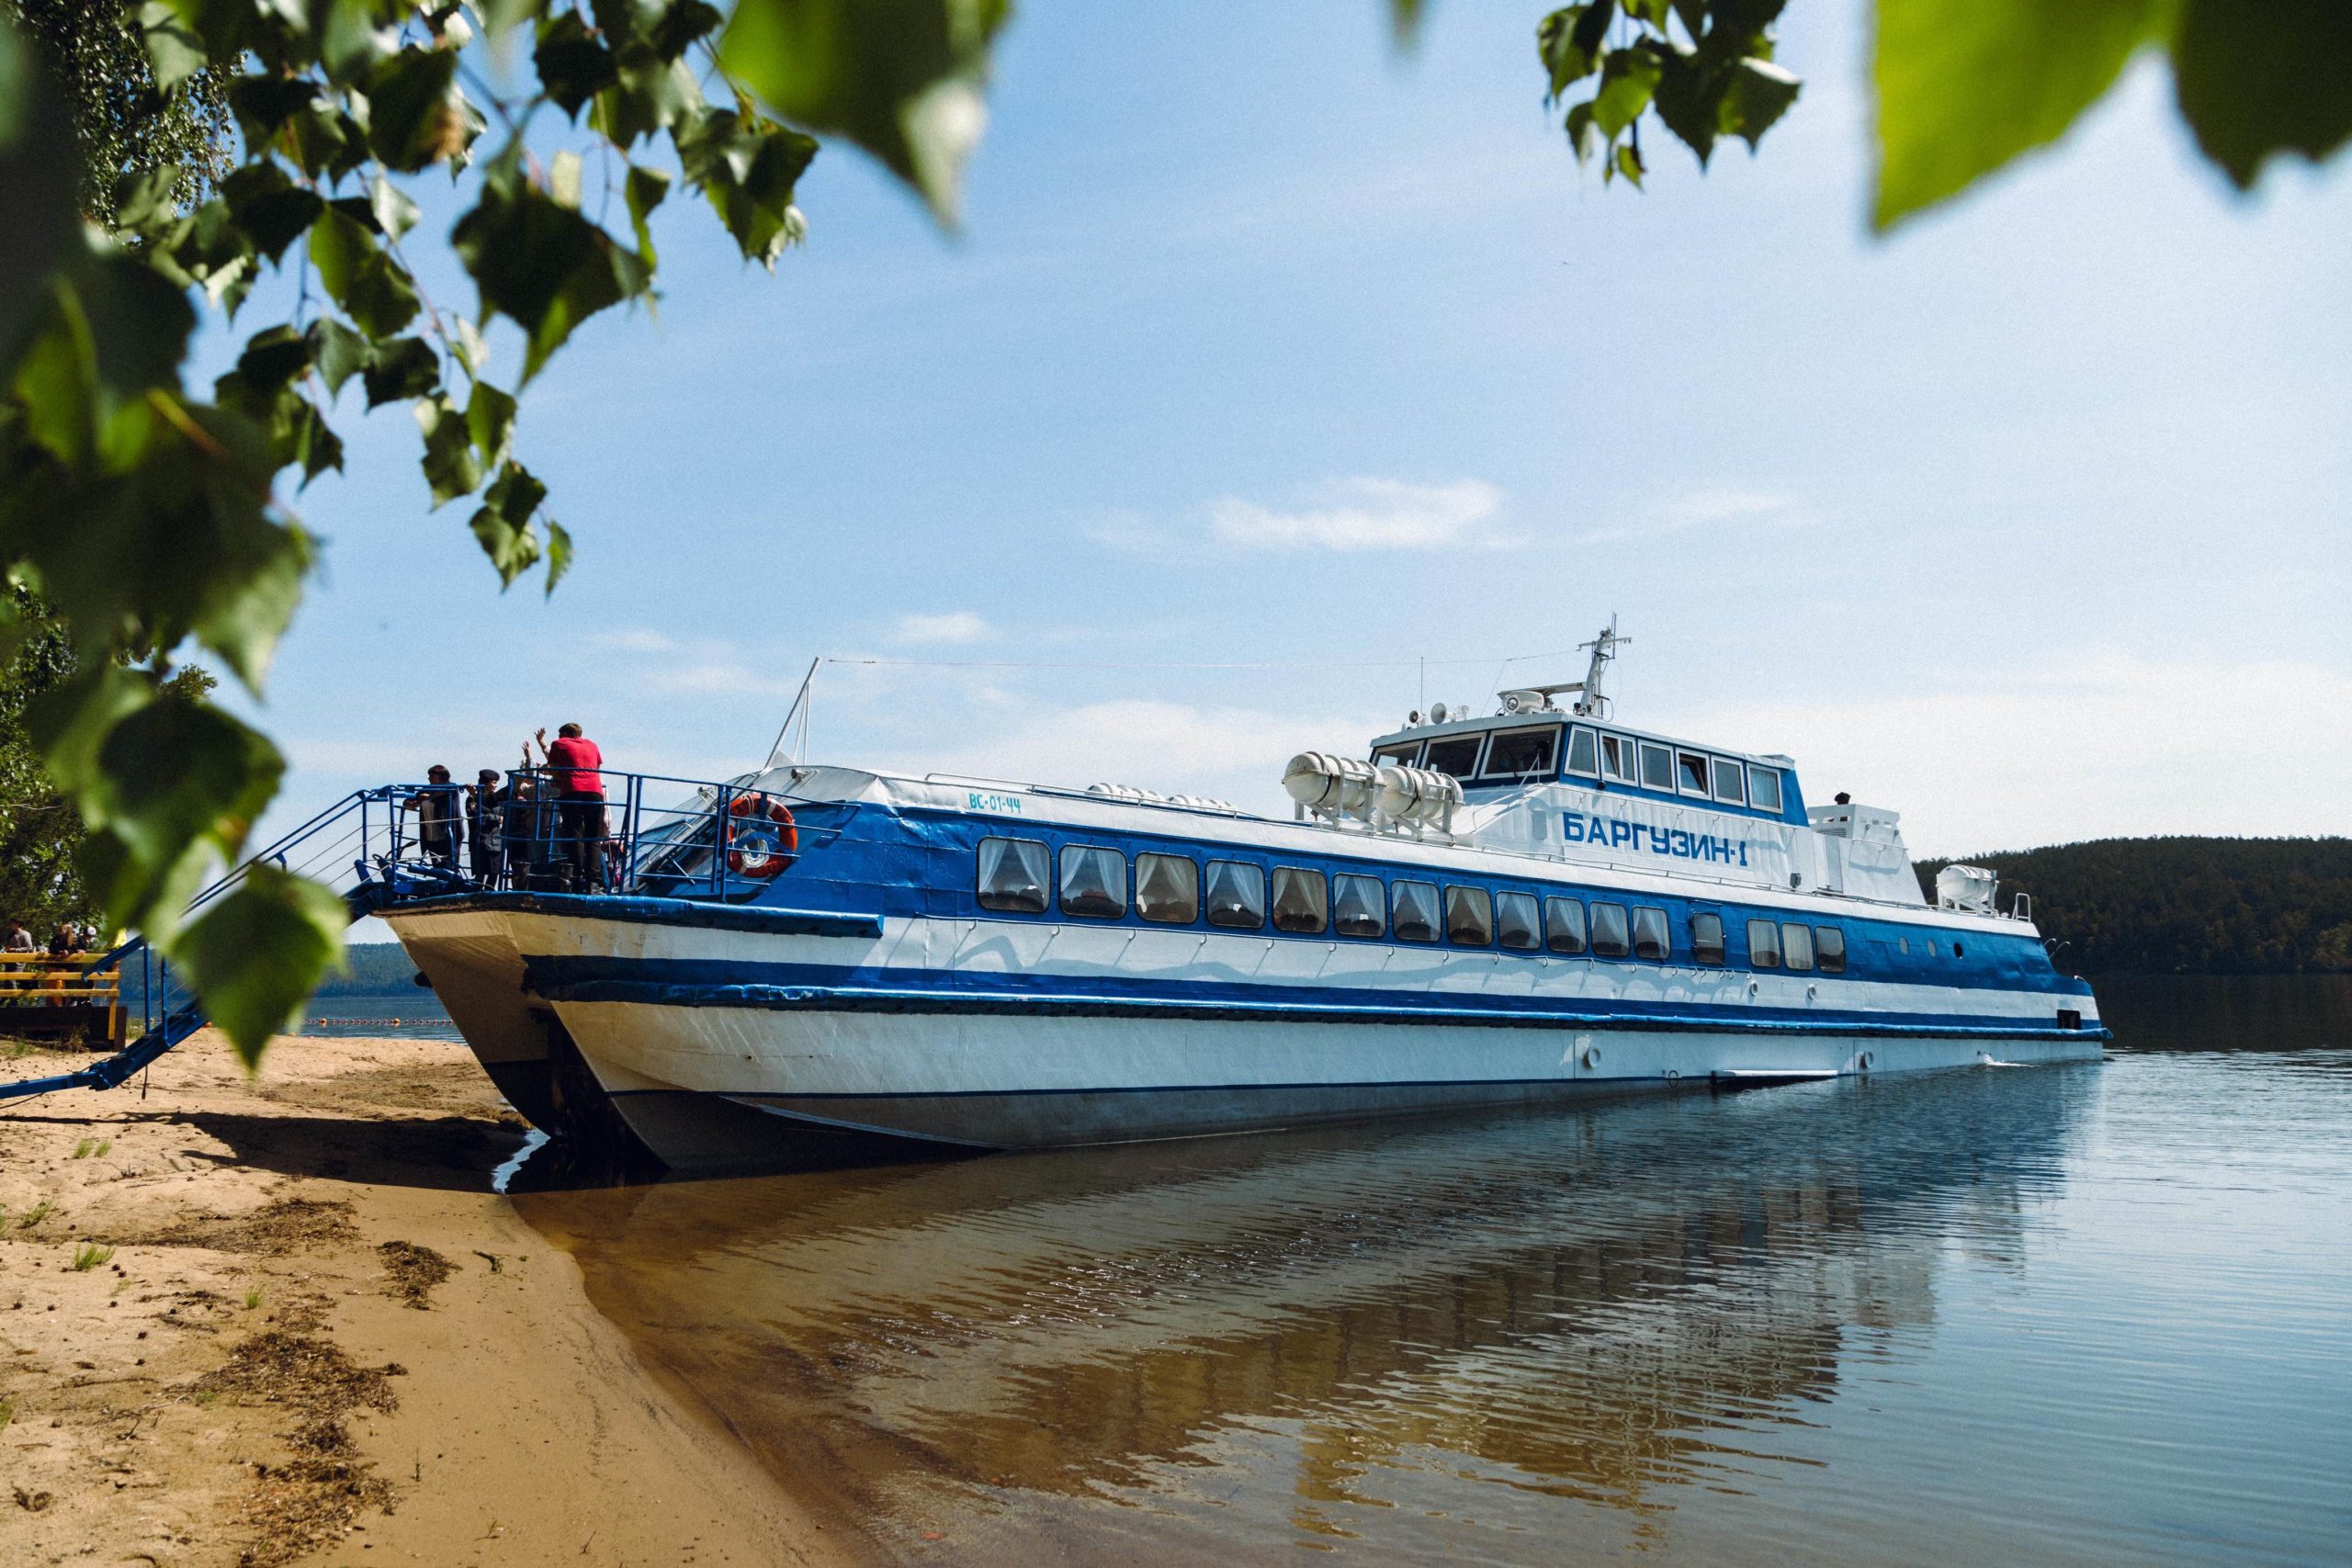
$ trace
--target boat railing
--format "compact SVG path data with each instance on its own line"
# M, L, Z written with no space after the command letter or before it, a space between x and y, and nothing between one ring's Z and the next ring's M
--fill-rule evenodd
M781 871L840 836L839 822L807 820L800 814L818 802L741 778L722 782L604 770L602 796L566 792L559 769L514 769L489 789L455 784L390 784L358 792L354 827L310 862L346 852L374 904L491 890L687 897L735 902L753 898Z

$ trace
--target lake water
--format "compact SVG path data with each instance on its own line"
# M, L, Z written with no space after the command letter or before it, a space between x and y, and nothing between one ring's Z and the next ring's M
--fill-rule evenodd
M2109 1063L1684 1096L1545 1114L518 1198L525 1213L579 1257L594 1300L664 1372L739 1435L789 1489L856 1526L880 1560L990 1563L1260 1562L1317 1551L1376 1562L1547 1564L1634 1557L1677 1563L2342 1563L2352 1560L2352 988L2332 982L2222 986L2101 987L2125 1032Z
M435 995L421 988L392 997L324 996L313 998L302 1025L293 1032L325 1037L367 1037L417 1038L458 1042L463 1038Z

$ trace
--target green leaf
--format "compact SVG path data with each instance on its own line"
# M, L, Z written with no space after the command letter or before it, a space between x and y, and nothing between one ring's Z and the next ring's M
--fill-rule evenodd
M151 0L138 8L137 20L157 91L168 95L206 68L209 62L203 40L168 5Z
M1800 95L1803 84L1794 74L1770 62L1751 58L1739 61L1731 71L1719 112L1718 129L1724 134L1740 137L1755 151L1763 135L1787 112Z
M1871 222L1881 230L1952 196L2023 152L2055 141L2109 89L2136 51L2168 33L2176 0L1879 0L1872 76L1877 103L1879 159Z
M323 209L323 200L314 192L295 186L277 163L266 161L243 165L220 181L220 193L229 211L254 251L276 263L289 243L313 223Z
M1617 147L1614 163L1616 171L1636 187L1640 188L1644 169L1637 148L1629 141Z
M211 1021L224 1032L250 1070L271 1037L288 1024L325 976L344 966L343 934L350 916L342 897L328 888L261 862L248 866L239 885L179 932L168 951L185 968Z
M477 489L484 472L472 446L467 419L445 395L418 399L413 412L424 439L423 470L431 489L434 508Z
M311 226L310 250L322 286L364 333L380 340L397 335L418 314L419 299L406 273L377 246L368 229L345 212L331 208Z
M650 215L666 197L672 181L665 172L631 164L625 183L624 194L639 251L649 268L657 264L657 254L651 239L648 220Z
M1595 7L1580 4L1552 12L1538 26L1538 51L1549 78L1548 96L1555 100L1574 83L1590 75L1600 66L1597 51L1583 45L1579 25Z
M579 213L530 185L493 178L486 180L481 202L461 218L452 234L453 247L476 281L485 313L502 311L522 326L528 343L522 379L526 384L582 321L604 309L649 290L650 274L641 260Z
M322 316L312 322L309 333L314 363L331 395L336 395L351 376L364 370L373 355L368 340L333 318Z
M842 133L866 149L919 192L941 223L956 222L961 171L986 122L982 96L989 42L1010 15L1010 0L741 0L718 44L723 64L786 119L814 131Z
M277 790L284 762L267 739L209 703L164 698L145 704L109 728L97 755L100 778L85 796L85 813L108 827L140 862L160 868L174 864L198 840L209 837L227 850L237 846Z
M410 336L378 345L362 373L368 408L404 399L424 397L436 390L441 383L441 365L432 347L421 337Z
M380 173L369 185L369 209L379 231L397 241L412 230L422 215L415 202L400 187Z
M465 430L485 472L497 469L506 459L511 446L516 410L515 400L497 388L477 380L466 409Z
M580 107L619 79L613 54L590 31L586 23L576 11L565 9L541 27L533 58L543 93L569 117L576 118Z
M539 544L527 520L516 524L495 507L485 505L475 513L469 526L501 576L502 589L509 585L538 558Z
M1611 51L1603 62L1600 84L1593 100L1593 121L1604 139L1611 141L1647 107L1664 69L1656 52L1637 46Z
M557 585L570 569L573 557L573 546L567 529L550 520L548 525L547 570L545 594L551 596Z
M2337 0L2187 0L2172 51L2179 107L2203 151L2242 190L2251 188L2269 157L2290 152L2316 161L2327 157L2352 137L2352 7Z
M713 110L692 129L676 136L682 166L689 180L701 186L746 257L770 266L785 248L803 237L804 225L794 201L797 180L814 158L819 146L812 139L754 116L747 118L728 110Z
M386 165L395 171L414 172L451 156L463 146L462 119L451 96L457 58L454 51L409 47L385 60L371 73L367 97L369 107L368 144Z

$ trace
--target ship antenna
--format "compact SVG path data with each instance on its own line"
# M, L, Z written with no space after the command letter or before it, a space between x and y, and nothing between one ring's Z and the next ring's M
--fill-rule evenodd
M1614 613L1594 640L1579 645L1579 650L1591 650L1587 677L1576 689L1579 693L1573 710L1580 717L1606 717L1610 704L1602 690L1602 681L1607 666L1614 659L1616 648L1631 644L1632 639L1617 632L1617 617Z

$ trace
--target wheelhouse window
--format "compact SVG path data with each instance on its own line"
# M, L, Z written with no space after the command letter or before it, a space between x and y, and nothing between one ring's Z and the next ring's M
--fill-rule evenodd
M1690 752L1679 752L1677 758L1679 788L1681 793L1704 798L1711 795L1710 761L1705 755Z
M1328 906L1325 876L1320 871L1279 865L1274 869L1272 919L1276 930L1297 934L1319 934L1328 930Z
M1594 731L1583 727L1577 727L1570 733L1566 772L1590 777L1599 772L1599 748Z
M1700 965L1720 966L1727 962L1724 926L1720 915L1711 912L1694 912L1690 918L1691 946L1693 961Z
M1628 918L1625 907L1617 903L1595 901L1590 907L1591 950L1597 956L1625 957L1631 951Z
M1379 938L1386 932L1385 887L1377 876L1342 874L1335 877L1333 886L1334 929L1340 935L1356 938Z
M1372 759L1374 767L1384 765L1414 766L1421 751L1421 741L1396 743L1376 749Z
M1516 782L1532 778L1548 778L1554 775L1562 726L1549 725L1531 728L1496 732L1489 741L1481 778L1497 782Z
M1483 888L1449 886L1445 890L1445 908L1447 941L1454 945L1486 947L1493 943L1494 920L1490 895Z
M1475 774L1483 737L1478 733L1434 739L1429 742L1423 767L1461 779L1467 779Z
M1747 921L1747 937L1750 967L1759 969L1774 969L1781 966L1780 928L1770 920L1753 919Z
M1523 892L1503 891L1495 896L1496 928L1500 946L1506 950L1526 952L1538 950L1544 945L1538 905L1534 896Z
M1670 747L1644 741L1639 747L1642 773L1641 783L1645 788L1671 793L1675 789L1673 754Z
M1547 949L1553 953L1566 955L1581 955L1589 950L1585 907L1577 899L1562 897L1548 897L1544 901Z
M1602 735L1600 739L1602 772L1605 779L1628 783L1636 782L1634 742L1624 738L1614 735Z
M1781 934L1785 966L1790 970L1809 972L1815 969L1815 960L1812 929L1803 924L1786 923L1781 926Z
M1814 927L1815 942L1820 973L1828 974L1844 974L1847 966L1847 945L1842 928L1832 926Z
M1051 855L1046 843L1027 840L989 837L981 839L978 847L977 896L981 908L996 911L1040 914L1047 909L1051 874Z
M1259 930L1264 926L1266 915L1265 881L1263 870L1253 863L1215 860L1208 862L1206 873L1207 919L1211 926L1228 929Z
M1092 846L1066 845L1061 852L1060 903L1063 914L1091 919L1120 919L1126 912L1128 898L1126 861L1117 850Z
M1781 781L1780 771L1751 764L1748 769L1748 796L1750 804L1761 810L1777 814L1783 810Z
M1196 863L1188 857L1152 852L1137 853L1135 864L1136 912L1143 920L1159 923L1191 924L1199 915L1199 872Z
M1737 805L1746 803L1745 779L1746 772L1745 765L1735 760L1717 757L1713 760L1713 791L1714 799L1723 803Z
M1399 880L1391 885L1391 899L1394 932L1398 940L1415 942L1433 942L1439 940L1439 903L1437 886L1429 883Z
M1636 907L1633 911L1633 953L1635 958L1648 962L1666 963L1670 955L1670 936L1667 913L1661 908L1651 907Z

